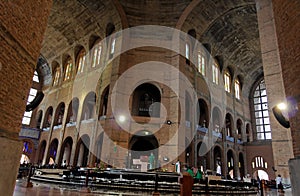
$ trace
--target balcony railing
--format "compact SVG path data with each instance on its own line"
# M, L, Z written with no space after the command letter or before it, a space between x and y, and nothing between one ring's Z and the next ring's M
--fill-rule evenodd
M54 130L62 128L62 125L61 124L59 125L57 125L53 127L53 131Z
M234 142L234 137L228 136L226 136L226 140L232 142Z
M76 122L70 122L66 124L66 127L69 127L76 126Z
M212 131L213 136L220 138L222 138L222 133L214 131Z
M244 142L242 140L238 139L237 142L239 144L243 144Z
M207 133L208 131L209 130L205 127L198 125L197 126L197 131L199 131L203 133Z

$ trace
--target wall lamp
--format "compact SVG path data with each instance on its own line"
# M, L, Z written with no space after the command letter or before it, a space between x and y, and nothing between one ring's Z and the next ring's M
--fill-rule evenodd
M169 125L176 124L176 123L179 124L178 122L173 122L170 120L166 120L165 124Z
M277 120L282 126L286 128L290 128L290 124L289 120L287 120L283 113L283 112L287 110L288 108L286 103L280 103L278 104L274 107L272 109L274 115Z

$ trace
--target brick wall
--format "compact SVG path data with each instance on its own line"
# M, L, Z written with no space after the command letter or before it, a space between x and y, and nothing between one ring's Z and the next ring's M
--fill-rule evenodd
M300 2L296 0L285 1L273 0L273 10L275 18L275 23L278 40L278 45L283 77L286 96L291 98L295 100L297 99L298 109L300 105L300 64L300 31L299 33L300 25L299 21L300 19L299 11L300 13ZM293 140L293 149L295 157L300 155L300 113L298 112L290 118L291 124L291 132Z

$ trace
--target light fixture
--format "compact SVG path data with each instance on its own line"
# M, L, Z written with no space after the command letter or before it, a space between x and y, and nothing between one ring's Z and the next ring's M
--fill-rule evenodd
M170 120L168 120L167 119L166 124L170 125L174 123Z
M176 123L179 124L179 122L174 122L170 120L166 120L165 124L169 125L176 124Z
M286 128L290 128L290 125L289 120L287 120L283 114L283 111L287 110L287 104L282 102L282 103L277 104L276 106L272 108L273 113L278 122L284 127Z
M124 122L125 122L126 118L124 115L120 115L118 119L120 123L121 121L121 123Z

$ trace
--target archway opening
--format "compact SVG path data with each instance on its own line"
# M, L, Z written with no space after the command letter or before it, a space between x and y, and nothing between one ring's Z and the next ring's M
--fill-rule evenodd
M64 142L61 149L62 149L61 152L59 164L64 167L68 166L70 164L71 152L73 143L73 139L71 137L67 137Z
M57 153L58 144L58 140L57 139L53 139L50 145L49 150L48 157L48 161L47 161L49 165L51 165L55 164L55 160Z
M136 160L144 161L145 160L149 160L150 156L152 156L151 154L153 154L153 162L153 167L149 169L153 169L159 167L158 156L158 149L159 145L158 141L154 135L149 133L148 131L140 131L132 137L129 144L129 150L130 148L131 152L129 155L129 161L130 159L129 167L134 168L139 168L139 165L135 164L134 164Z
M199 142L197 146L197 166L200 170L204 172L205 171L209 168L209 162L208 158L209 156L207 152L207 147L205 143Z
M79 140L77 144L77 151L76 149L77 155L77 166L85 167L88 166L88 162L89 152L90 139L88 135L86 134L79 139Z

